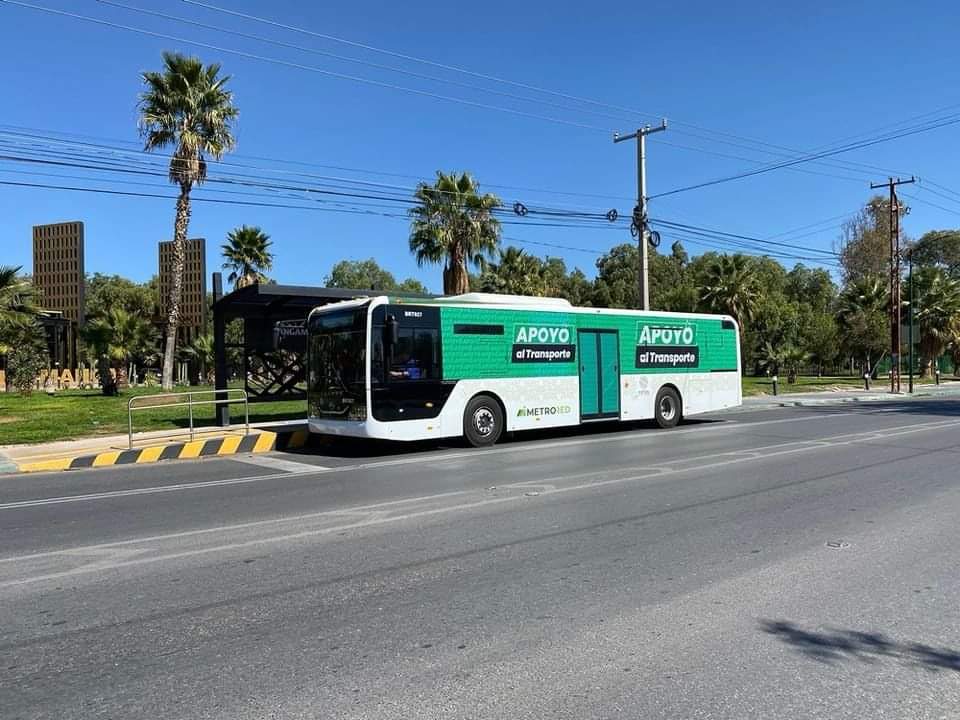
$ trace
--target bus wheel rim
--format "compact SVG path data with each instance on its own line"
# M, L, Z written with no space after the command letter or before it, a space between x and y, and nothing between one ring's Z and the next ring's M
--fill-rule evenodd
M668 395L660 399L660 411L662 418L668 421L672 420L675 414L675 409L673 401Z
M493 431L495 423L495 419L493 414L487 407L481 407L475 411L473 418L474 426L478 433L484 436L489 436Z

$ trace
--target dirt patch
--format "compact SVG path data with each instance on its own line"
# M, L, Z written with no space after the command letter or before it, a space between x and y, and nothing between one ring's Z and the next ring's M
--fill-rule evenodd
M0 416L0 424L4 424L16 422L20 420L21 418L14 416Z

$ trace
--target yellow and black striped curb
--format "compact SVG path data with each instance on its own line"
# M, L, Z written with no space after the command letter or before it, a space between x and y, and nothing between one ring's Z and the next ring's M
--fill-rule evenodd
M149 446L128 450L112 450L94 454L56 458L18 464L19 472L43 472L136 464L145 464L171 460L180 460L251 453L262 453L274 450L291 450L305 446L309 437L306 429L286 432L260 431L243 436L233 435L176 443Z

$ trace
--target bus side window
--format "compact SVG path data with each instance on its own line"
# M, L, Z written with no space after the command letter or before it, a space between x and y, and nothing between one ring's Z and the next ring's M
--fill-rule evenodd
M390 381L417 380L426 380L439 379L438 357L439 333L436 329L410 328L400 327L397 345L393 349L389 364L388 377Z

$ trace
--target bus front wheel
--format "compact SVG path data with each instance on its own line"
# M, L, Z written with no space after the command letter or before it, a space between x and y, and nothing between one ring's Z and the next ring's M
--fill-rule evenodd
M504 421L503 413L499 404L495 399L487 395L478 395L469 402L464 412L464 435L469 443L475 447L487 447L496 443L503 431Z
M659 427L666 429L675 427L680 421L682 414L682 407L680 397L676 390L670 387L663 387L658 393L655 402L654 413L655 411L655 419Z

